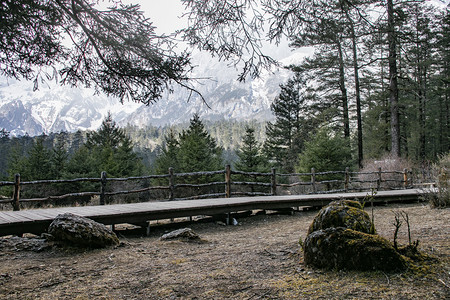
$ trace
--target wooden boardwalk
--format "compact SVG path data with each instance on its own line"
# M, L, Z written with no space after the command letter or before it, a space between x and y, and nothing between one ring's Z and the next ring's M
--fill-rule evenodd
M149 221L173 218L206 215L214 215L241 211L261 209L284 209L294 207L316 207L323 206L334 200L345 199L358 199L362 201L371 193L365 192L356 193L324 194L252 197L223 198L196 200L156 202L94 206L52 208L48 209L36 209L16 211L0 211L0 236L15 234L32 233L39 234L45 232L50 224L57 215L64 213L70 213L89 218L106 225L126 223L135 224L144 224ZM407 189L409 190L379 191L374 197L374 203L405 202L417 201L424 190L416 189Z

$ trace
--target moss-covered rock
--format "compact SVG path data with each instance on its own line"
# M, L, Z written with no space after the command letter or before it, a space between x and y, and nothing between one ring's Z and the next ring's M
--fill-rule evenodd
M374 226L368 214L363 209L362 205L358 201L344 200L335 201L326 206L321 209L313 221L309 229L308 234L309 234L315 231L330 228L343 227L365 233L374 234L375 230Z
M328 269L366 270L378 270L389 271L402 270L406 268L406 262L402 256L395 250L390 242L382 237L377 235L365 233L341 227L314 231L308 235L304 243L304 259L306 264L320 268Z

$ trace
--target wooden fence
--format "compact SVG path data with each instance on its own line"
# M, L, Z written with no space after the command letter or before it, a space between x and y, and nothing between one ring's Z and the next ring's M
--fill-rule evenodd
M66 180L42 180L21 182L20 175L16 173L14 182L0 181L0 187L13 186L12 198L0 200L0 203L11 203L13 210L20 210L20 203L44 202L51 200L57 201L71 197L91 197L98 196L101 205L105 205L107 197L114 196L140 193L158 190L167 192L168 196L165 200L169 201L212 198L242 196L267 196L287 194L293 194L294 187L308 187L302 192L307 194L360 191L367 190L405 189L412 186L410 172L405 169L401 171L384 171L380 168L375 172L350 172L348 168L343 171L316 172L313 168L310 173L278 174L275 169L268 173L233 171L229 165L223 170L208 172L176 173L170 167L168 174L121 178L108 178L106 172L102 172L100 178L81 178ZM81 182L99 183L99 190L95 192L78 192L40 198L20 199L20 191L23 186L78 183ZM169 185L155 185L132 190L108 191L106 187L117 182L132 181L134 180L152 180L157 182L166 181ZM216 190L223 188L223 192L207 193L181 198L175 198L175 191L181 189L191 189L212 188ZM222 175L225 180L197 184L187 183L186 178L200 177L205 178L215 178ZM322 177L332 177L332 179L324 180L318 180ZM236 178L245 180L239 181L232 180ZM244 187L251 187L250 192ZM294 193L299 194L298 189ZM177 184L177 181L183 182Z

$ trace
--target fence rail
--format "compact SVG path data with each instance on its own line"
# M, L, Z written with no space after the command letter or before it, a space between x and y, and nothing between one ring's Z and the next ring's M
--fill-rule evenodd
M107 197L140 193L152 191L164 191L169 194L165 200L172 201L224 197L229 198L235 196L265 196L281 194L299 194L304 193L308 194L321 193L347 192L368 190L405 189L413 186L409 170L397 171L384 171L380 168L374 172L350 172L348 168L343 171L330 171L318 172L313 168L310 173L277 174L275 168L267 173L234 171L228 164L224 170L206 172L174 173L173 169L169 168L168 174L158 175L150 175L138 177L118 178L108 178L106 172L102 172L100 178L82 178L59 180L38 180L21 182L20 174L16 174L14 182L6 181L0 181L0 187L13 186L12 198L0 200L0 204L11 203L13 210L20 210L21 203L42 202L53 200L57 201L73 197L90 197L99 196L100 205L105 205ZM81 182L101 183L99 191L76 192L39 198L20 199L20 194L22 186L78 183ZM168 185L154 185L129 190L113 191L107 191L107 186L119 182L126 182L134 180L168 180ZM216 190L201 194L183 197L175 197L175 191L182 189L200 190L204 188L211 188ZM204 183L189 183L184 181L197 177L213 177L224 176L225 181L216 181ZM307 191L292 190L305 187L310 189ZM224 187L223 192L216 191L219 187ZM325 176L333 176L333 178L326 178L317 180ZM261 189L269 189L269 191L262 191ZM181 181L178 185L175 181ZM248 177L253 178L251 182Z

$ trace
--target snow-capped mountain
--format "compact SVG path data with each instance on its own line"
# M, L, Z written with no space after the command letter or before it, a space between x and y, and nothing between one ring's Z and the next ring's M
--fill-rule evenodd
M130 102L122 104L116 99L109 98L101 94L95 94L92 89L74 88L59 85L53 81L41 83L37 91L33 91L33 83L31 82L0 78L0 128L4 128L13 135L38 135L43 133L78 130L97 129L109 111L117 123L121 125L129 124L139 126L151 125L158 126L180 123L188 121L194 113L198 113L202 119L209 120L227 119L246 120L252 119L267 120L271 118L270 105L279 92L279 84L285 82L290 75L289 71L282 69L264 72L260 78L242 83L237 82L238 71L229 67L225 63L217 61L202 53L197 55L194 60L199 62L191 77L200 78L194 85L201 93L206 101L206 105L197 94L189 96L189 91L181 87L175 86L173 93L168 93L155 104L148 106ZM282 62L288 64L299 60L306 54L302 53L291 53Z
M59 85L53 82L46 84L42 84L38 91L33 91L33 84L29 82L18 81L2 78L0 85L0 127L10 131L12 135L23 135L27 133L32 136L51 132L84 130L89 129L95 129L99 127L103 119L109 111L115 116L116 120L120 121L136 110L140 106L130 104L122 106L118 105L118 101L101 95L94 95L93 90L81 89L75 89Z

